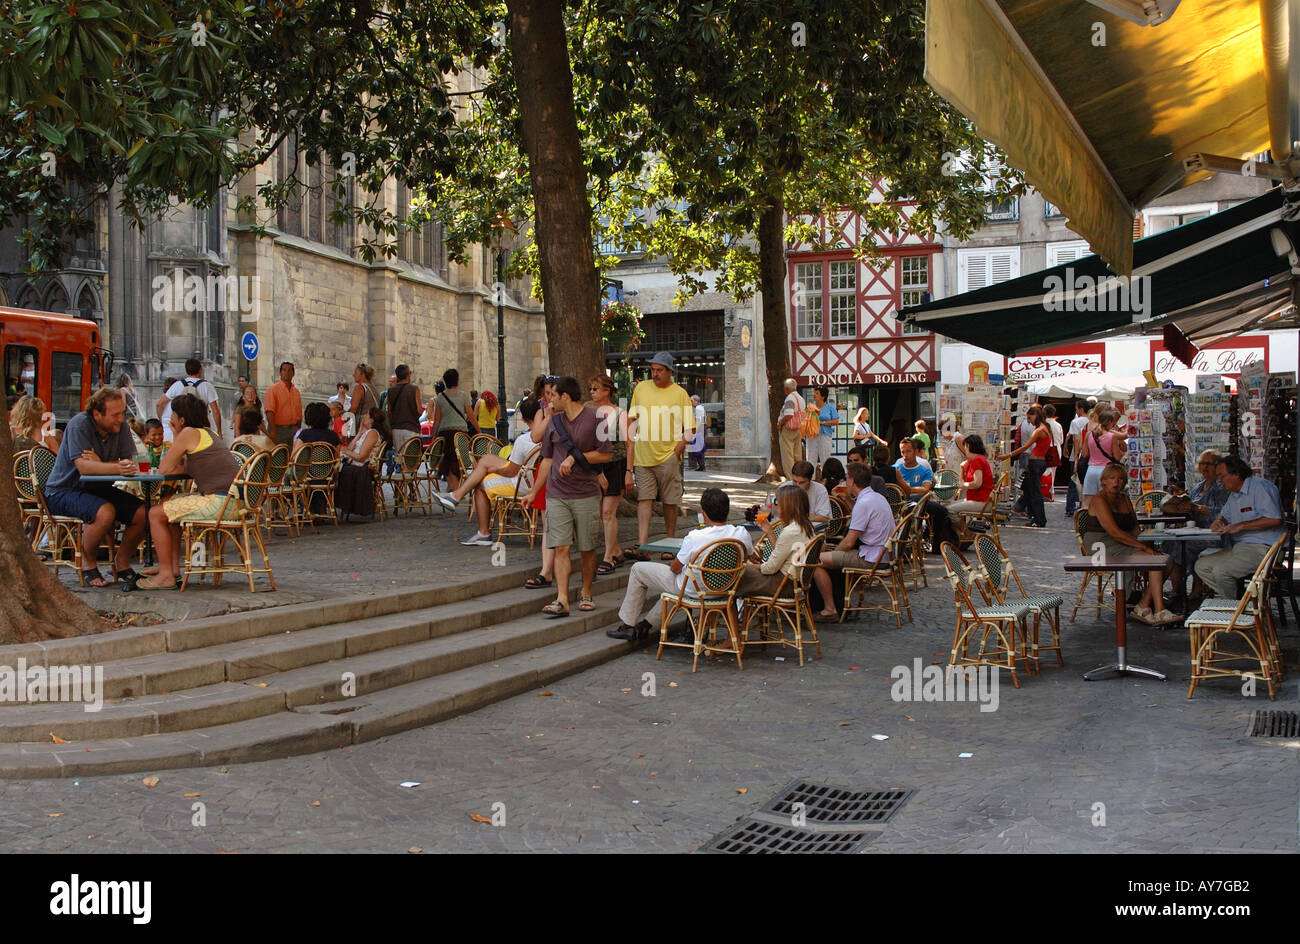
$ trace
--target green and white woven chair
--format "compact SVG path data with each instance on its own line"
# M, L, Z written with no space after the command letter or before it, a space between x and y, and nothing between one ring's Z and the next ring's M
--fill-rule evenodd
M937 500L946 502L952 499L957 493L957 488L960 483L960 476L958 470L949 468L942 470L935 474L933 487L931 493Z
M675 593L661 593L662 617L660 641L656 658L661 658L664 646L691 648L693 652L692 672L696 671L700 654L707 651L736 655L738 669L743 670L742 643L735 604L735 589L744 571L747 549L740 540L726 539L708 544L695 553L685 567L682 589ZM688 642L668 642L669 621L679 611L685 612L692 630L692 639ZM716 645L716 624L719 617L725 622L732 649L724 649ZM711 627L714 631L714 646L705 643L705 636Z
M809 592L813 572L817 568L825 537L817 534L796 556L793 575L786 575L774 593L767 595L752 594L744 598L741 633L746 647L753 645L771 645L790 646L798 651L800 667L804 666L804 635L809 633L816 648L817 658L822 658L819 639L809 600ZM750 632L758 628L759 638L752 638ZM767 621L765 626L757 625L764 615ZM788 625L794 638L788 637L785 632ZM770 546L763 560L771 556Z
M986 666L1009 669L1014 686L1019 687L1016 665L1017 658L1024 658L1021 638L1029 608L1018 603L978 605L970 595L975 575L956 547L949 542L942 542L941 551L946 575L953 589L956 606L956 622L949 662L949 675L957 666ZM990 649L990 635L994 643ZM978 649L973 648L978 638Z
M244 574L248 578L250 592L256 592L255 575L266 574L271 590L276 589L270 563L261 534L262 509L270 491L269 469L270 453L257 452L242 465L217 513L209 519L189 519L182 522L183 571L181 589L186 589L192 576L212 575L212 587L219 587L226 573ZM262 567L254 566L253 543L261 554ZM226 555L231 546L239 557L239 562L228 561Z
M842 624L850 611L860 612L878 610L894 614L898 628L902 627L902 611L906 610L909 624L912 619L905 581L905 571L910 545L909 531L912 517L910 512L900 518L886 544L885 552L878 561L868 564L865 560L861 564L841 568L845 581L844 605L841 609L840 620ZM889 599L889 605L867 602L867 592L876 586L883 590ZM855 606L852 602L856 594L859 601Z
M981 590L990 605L1020 604L1026 606L1034 616L1033 628L1028 634L1030 649L1028 656L1035 672L1040 668L1039 658L1042 651L1057 651L1059 667L1064 665L1060 639L1060 608L1064 602L1062 597L1049 594L1028 594L1008 555L998 542L989 535L977 535L974 544L974 551L982 573ZM1043 615L1047 618L1050 636L1047 646L1040 643L1040 625ZM1009 593L1013 579L1019 595Z

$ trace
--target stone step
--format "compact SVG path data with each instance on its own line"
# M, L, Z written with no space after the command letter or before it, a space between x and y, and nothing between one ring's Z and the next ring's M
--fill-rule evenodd
M242 763L332 749L414 728L467 712L545 684L631 651L627 643L607 638L599 627L531 652L523 652L495 661L372 693L353 705L323 705L186 731L65 744L43 743L0 743L0 778L74 777L164 770L184 767Z
M475 597L404 612L356 618L340 623L285 630L285 621L263 618L257 635L195 648L182 644L178 651L157 652L104 662L103 698L119 699L174 692L263 675L473 629L537 612L549 600L546 593L516 586L495 592L489 597ZM592 590L598 594L619 591L627 582L627 570L597 578ZM0 719L8 711L32 706L5 700L0 702Z
M537 601L507 604L508 612L524 608L526 615L482 627L477 619L489 612L482 609L453 630L449 621L440 635L428 639L429 619L407 619L407 613L383 617L358 627L325 627L235 644L228 654L224 646L134 660L134 675L117 677L167 683L197 674L208 675L224 669L229 677L191 688L121 698L111 695L98 712L87 712L81 703L43 703L18 705L0 713L0 742L52 741L52 735L69 741L133 737L192 729L252 718L303 706L344 699L344 672L353 672L356 696L494 660L566 639L616 620L621 591L616 590L597 598L597 610L587 613L574 612L568 619L549 619L537 613ZM155 672L143 664L173 660ZM269 662L281 665L283 670L265 674ZM458 611L473 601L439 608ZM213 652L217 658L198 661Z

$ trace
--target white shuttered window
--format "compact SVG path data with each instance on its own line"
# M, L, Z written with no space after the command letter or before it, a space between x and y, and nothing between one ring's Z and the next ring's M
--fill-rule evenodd
M1020 275L1020 247L997 247L984 249L958 249L958 292L965 292L1006 281Z

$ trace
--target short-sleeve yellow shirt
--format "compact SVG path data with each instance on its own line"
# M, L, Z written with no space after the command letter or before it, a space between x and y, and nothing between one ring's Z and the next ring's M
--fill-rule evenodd
M674 383L665 388L657 387L653 380L644 380L635 387L628 415L638 420L634 435L634 465L646 467L660 465L672 456L677 443L682 440L685 433L695 428L694 408L689 396L681 386Z

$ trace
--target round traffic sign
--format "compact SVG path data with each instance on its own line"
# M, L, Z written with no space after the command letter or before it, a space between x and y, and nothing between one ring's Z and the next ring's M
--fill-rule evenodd
M241 341L241 347L244 355L249 362L256 360L259 350L259 342L255 332L249 331L243 334Z

